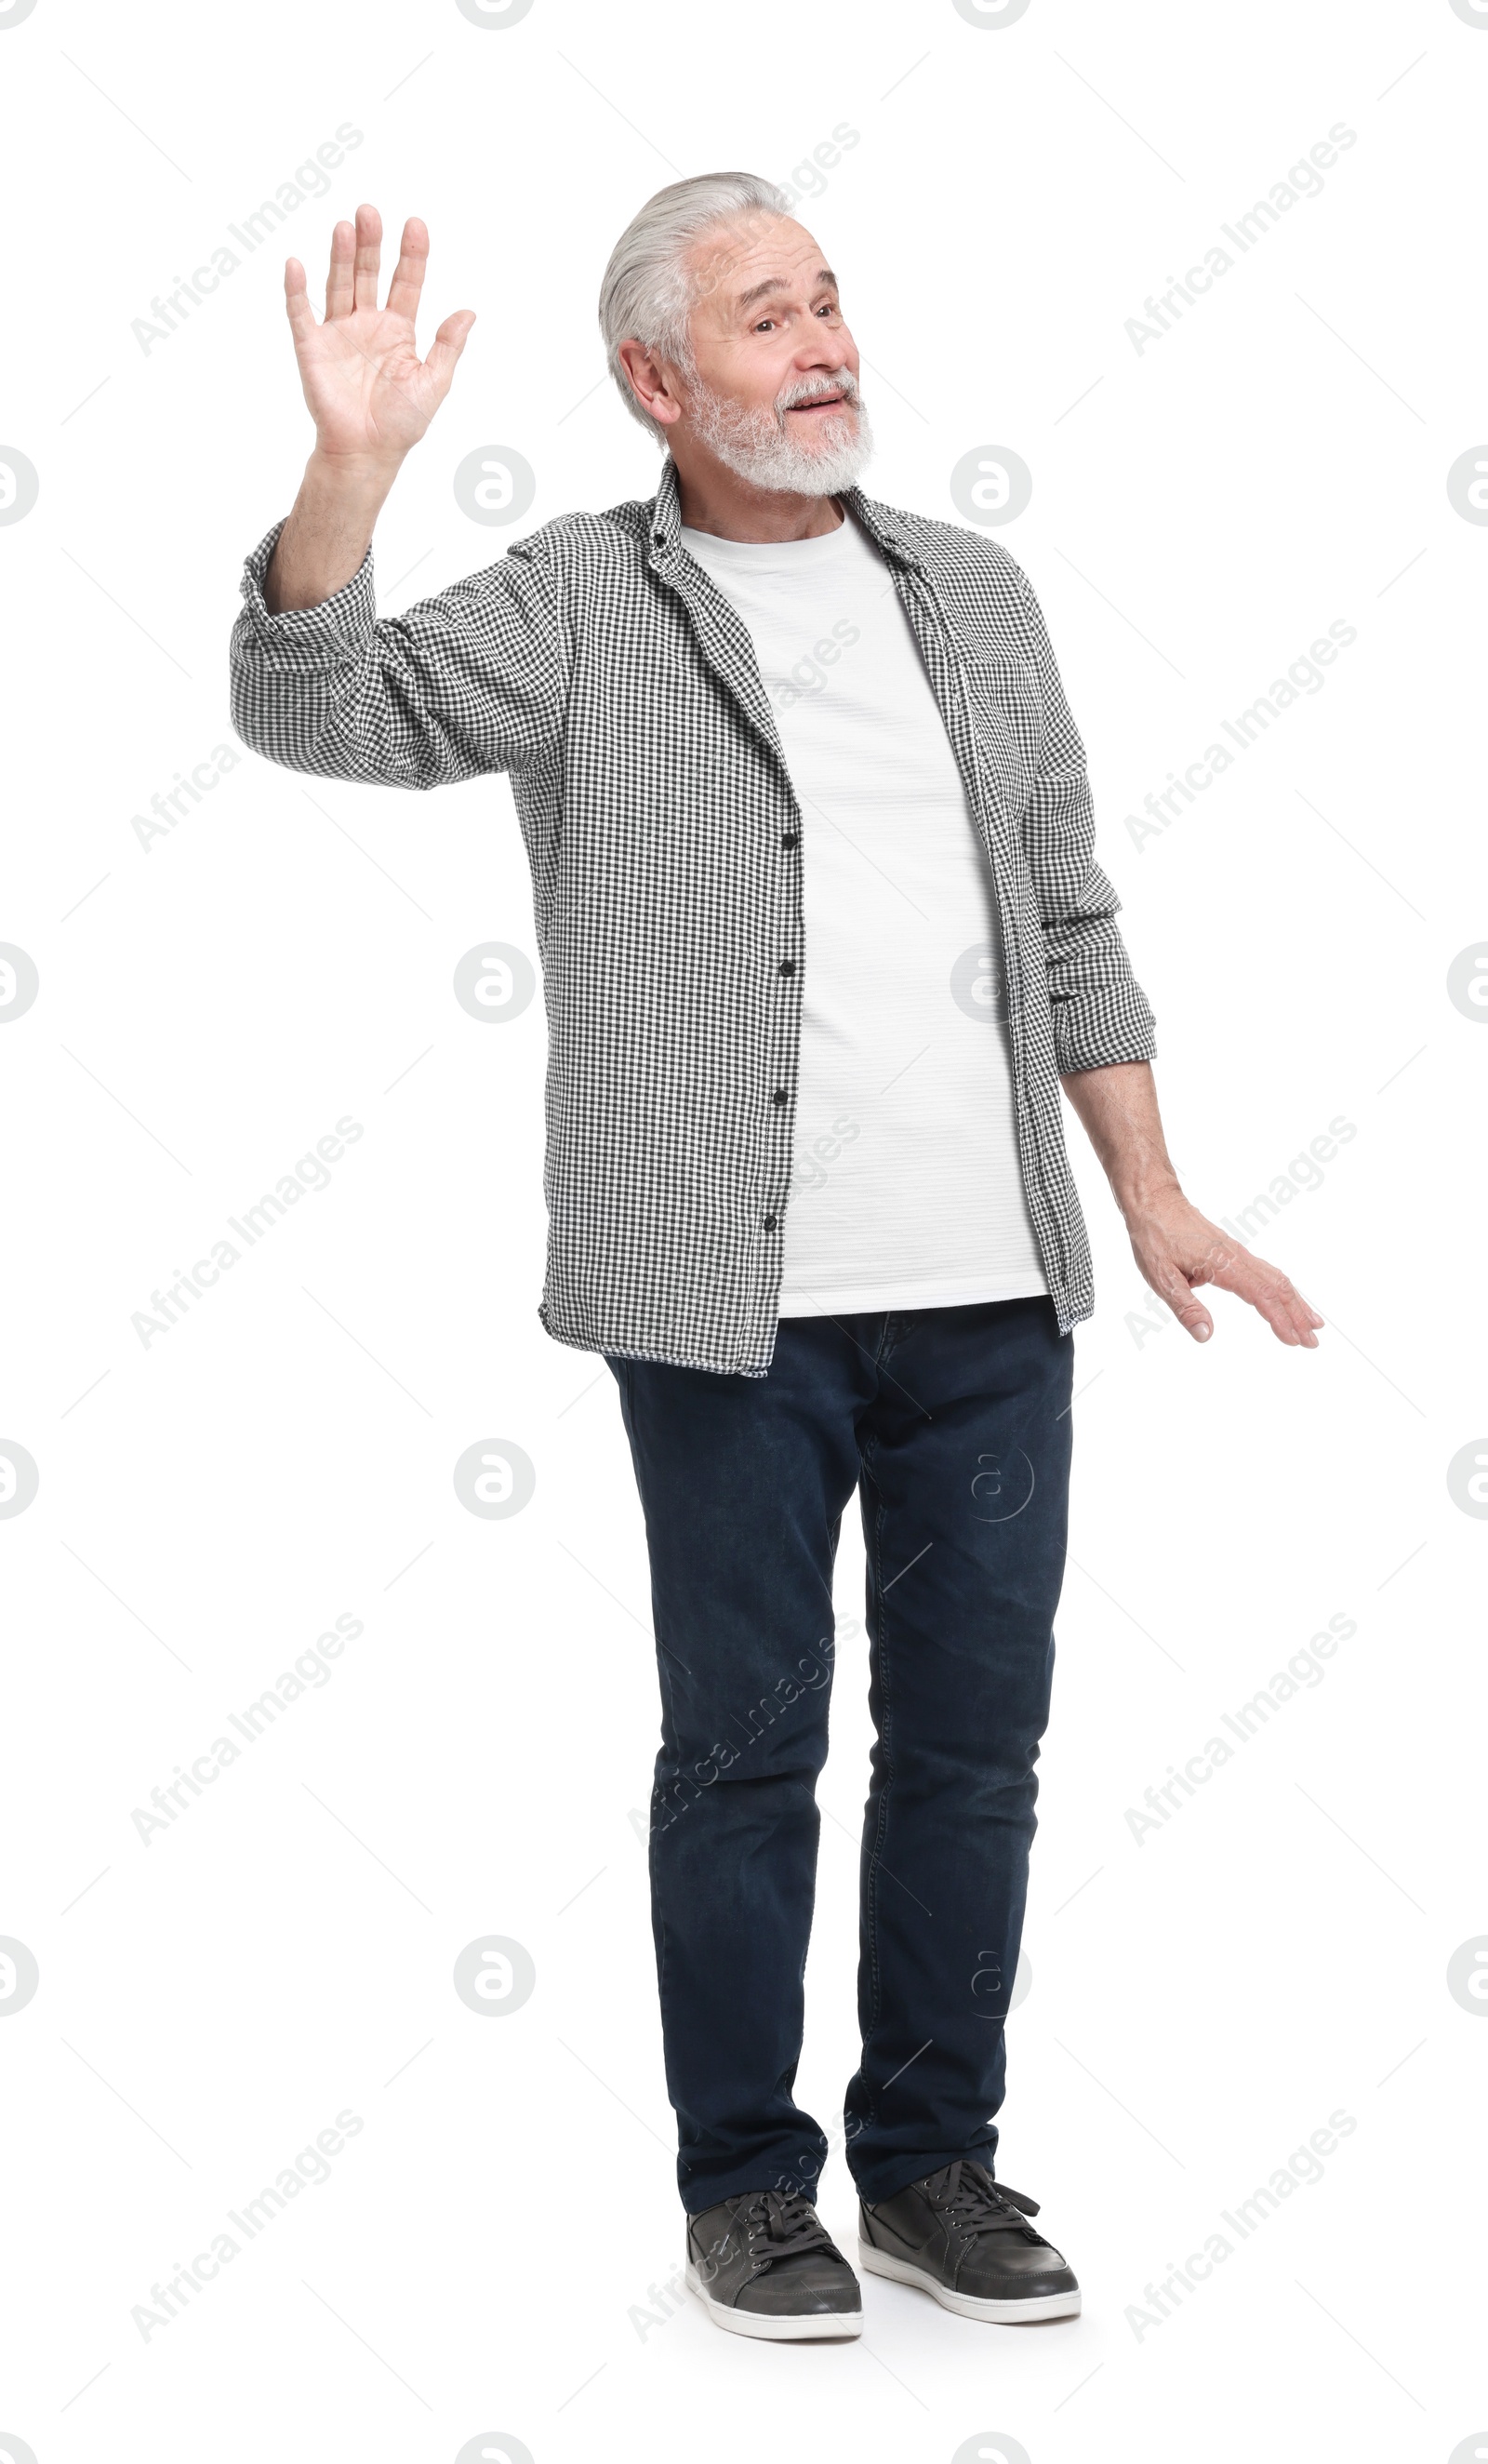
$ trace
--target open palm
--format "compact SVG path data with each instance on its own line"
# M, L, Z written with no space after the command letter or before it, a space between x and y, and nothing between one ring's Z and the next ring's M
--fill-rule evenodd
M472 311L455 311L441 323L426 360L417 355L415 321L428 253L427 227L416 217L405 223L399 258L383 307L377 305L383 224L375 207L360 206L354 223L339 222L333 235L324 319L317 321L309 302L305 267L293 257L285 268L286 302L305 399L315 423L318 449L325 455L396 462L422 437L448 390L474 318Z

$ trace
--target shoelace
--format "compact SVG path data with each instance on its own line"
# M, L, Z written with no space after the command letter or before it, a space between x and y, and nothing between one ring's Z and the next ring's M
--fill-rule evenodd
M976 2235L997 2231L1018 2230L1029 2243L1039 2244L1043 2238L1028 2220L1038 2211L1036 2203L993 2182L981 2167L963 2160L954 2161L930 2194L938 2210L964 2234Z
M819 2217L813 2203L802 2194L766 2190L742 2195L726 2203L737 2228L744 2233L756 2272L763 2272L779 2260L821 2249L835 2258L842 2257Z

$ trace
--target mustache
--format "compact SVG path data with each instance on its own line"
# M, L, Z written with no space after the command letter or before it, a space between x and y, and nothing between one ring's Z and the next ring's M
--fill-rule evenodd
M789 409L829 394L841 393L848 406L856 407L861 399L858 380L845 367L832 378L824 375L803 379L783 390L776 399L775 408L781 420Z

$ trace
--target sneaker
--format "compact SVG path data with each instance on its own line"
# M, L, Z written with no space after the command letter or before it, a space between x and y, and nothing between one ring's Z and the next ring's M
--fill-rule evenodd
M860 2259L867 2272L922 2288L943 2306L962 2316L999 2322L1039 2321L1077 2315L1082 2308L1079 2282L1061 2255L1028 2221L1039 2212L1038 2202L996 2183L981 2163L959 2159L880 2203L860 2202Z
M862 2330L861 2290L855 2275L820 2222L813 2203L801 2194L767 2190L736 2196L688 2219L686 2280L717 2326L736 2333L777 2342L857 2336Z

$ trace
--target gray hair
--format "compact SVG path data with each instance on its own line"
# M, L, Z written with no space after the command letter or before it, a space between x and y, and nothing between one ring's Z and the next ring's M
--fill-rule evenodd
M705 232L753 210L786 217L791 201L777 185L743 171L694 176L662 188L645 204L615 245L602 283L598 314L609 369L630 414L663 442L667 431L638 402L620 358L620 343L632 338L692 376L695 372L688 323L703 285L684 262L692 244Z

